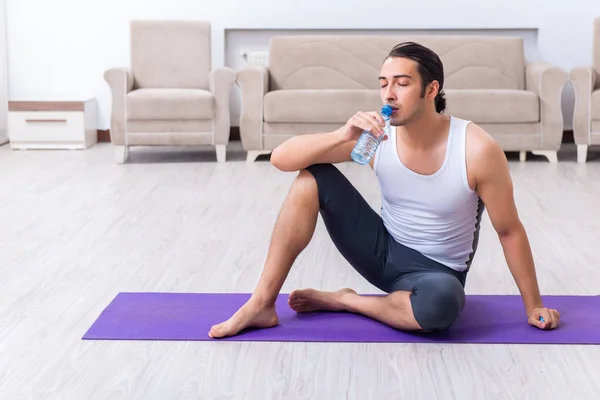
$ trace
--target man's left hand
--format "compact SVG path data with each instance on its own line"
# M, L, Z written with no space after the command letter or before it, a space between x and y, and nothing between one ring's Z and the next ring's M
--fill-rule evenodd
M543 330L549 330L554 329L559 326L560 314L557 310L553 309L543 308L534 308L529 311L528 320L529 325L531 325ZM543 318L541 320L540 316Z

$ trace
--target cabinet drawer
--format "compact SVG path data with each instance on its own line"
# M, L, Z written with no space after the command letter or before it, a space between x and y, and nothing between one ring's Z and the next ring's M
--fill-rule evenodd
M39 112L10 112L8 118L8 128L10 140L22 142L67 142L84 141L85 135L84 114L81 112Z

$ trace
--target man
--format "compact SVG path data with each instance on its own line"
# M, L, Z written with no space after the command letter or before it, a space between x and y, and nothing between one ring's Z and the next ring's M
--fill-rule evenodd
M504 250L507 263L522 296L528 323L540 329L555 329L559 322L559 312L544 307L539 292L533 259L525 229L521 223L514 203L512 183L505 154L488 133L473 123L443 114L445 103L443 88L444 75L441 60L433 51L409 41L393 48L380 69L381 100L394 108L390 123L389 137L385 135L383 118L376 112L358 112L340 129L327 133L299 135L285 142L272 153L271 163L281 171L299 171L281 210L275 225L265 265L259 282L250 299L228 320L211 328L209 336L215 338L235 335L246 327L265 328L279 324L274 303L295 259L311 239L320 212L332 240L345 259L366 279L388 295L382 296L361 296L349 288L329 293L310 289L292 291L288 303L296 312L309 312L318 310L345 311L362 314L400 330L430 332L450 328L463 310L465 280L477 247L481 214L486 209ZM351 151L363 130L385 136L370 163L376 174L382 194L381 217L375 212L333 164L351 160Z

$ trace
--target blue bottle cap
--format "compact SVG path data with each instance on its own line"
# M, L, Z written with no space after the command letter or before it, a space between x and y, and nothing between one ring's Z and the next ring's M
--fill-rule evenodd
M381 110L380 113L385 116L389 116L393 113L394 109L389 105L384 105Z

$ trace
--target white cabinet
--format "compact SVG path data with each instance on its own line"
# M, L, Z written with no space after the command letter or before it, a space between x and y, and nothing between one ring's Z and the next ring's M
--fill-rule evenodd
M8 132L11 149L86 149L97 142L96 102L93 98L86 100L60 100L56 101L50 100L43 100L9 101Z

